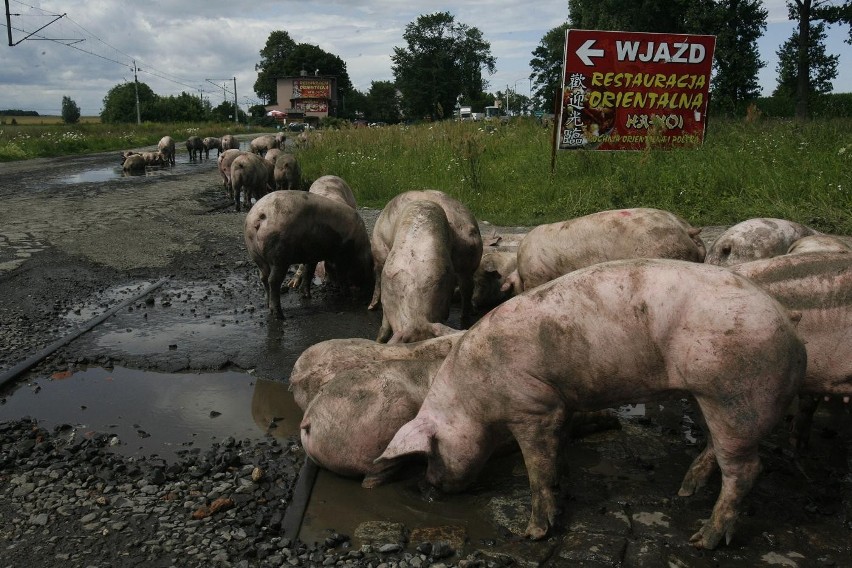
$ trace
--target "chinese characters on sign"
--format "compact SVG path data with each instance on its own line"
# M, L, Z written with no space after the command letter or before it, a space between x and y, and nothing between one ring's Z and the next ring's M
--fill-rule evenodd
M576 30L566 32L564 72L559 113L558 149L638 150L650 145L667 148L700 145L703 141L715 36Z

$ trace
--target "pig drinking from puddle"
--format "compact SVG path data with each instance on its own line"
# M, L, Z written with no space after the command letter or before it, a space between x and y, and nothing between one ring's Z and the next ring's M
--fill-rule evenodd
M376 341L390 343L418 341L456 331L440 323L449 318L450 306L455 285L455 278L452 261L450 227L442 207L435 202L422 200L408 202L397 217L393 244L383 267L381 279L381 291L383 310L382 323Z
M705 259L705 247L699 236L701 229L693 227L676 215L659 209L639 208L603 211L565 221L535 227L522 239L517 252L517 272L509 277L503 289L519 293L581 268L605 261L633 258L665 258L701 262Z
M839 396L847 402L852 394L852 256L846 252L812 252L779 256L740 264L730 267L732 271L750 278L786 307L802 314L796 329L805 342L808 355L808 367L799 397L799 408L791 427L791 442L799 450L807 444L813 414L820 396Z
M529 476L532 495L532 513L525 534L536 539L544 537L554 522L557 508L554 487L558 479L556 463L561 432L572 411L589 411L656 399L692 394L701 410L722 471L722 488L709 521L690 539L694 547L711 548L732 534L739 506L759 472L758 442L774 427L799 388L806 366L806 352L785 309L750 280L718 267L675 260L643 259L601 263L566 275L513 298L492 310L465 333L438 371L418 415L400 429L378 461L379 465L419 454L427 459L426 481L446 491L461 491L474 480L499 439L508 431L520 445ZM688 496L703 484L710 473L697 459L688 470L679 494Z
M372 247L375 281L373 297L368 309L377 309L381 303L381 281L384 264L393 246L398 215L410 201L423 200L435 202L443 208L451 231L451 258L460 293L462 305L462 320L465 324L472 319L473 274L480 262L483 246L478 224L474 216L464 204L440 191L434 190L406 191L394 197L384 208L377 219L373 230Z
M364 223L357 211L338 202L302 191L284 190L269 193L258 201L246 216L244 235L246 246L251 258L259 267L270 313L283 320L280 302L281 287L290 265L300 263L310 264L325 261L331 275L344 290L354 285L366 293L373 287L372 260L369 240Z
M729 266L741 263L785 254L794 242L806 236L816 234L814 230L798 223L782 219L768 218L754 218L739 223L726 230L713 242L708 251L705 259L705 263L723 266Z

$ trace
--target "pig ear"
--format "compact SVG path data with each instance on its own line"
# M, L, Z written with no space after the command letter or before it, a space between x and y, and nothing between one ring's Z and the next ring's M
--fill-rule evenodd
M385 464L390 461L397 460L406 456L421 454L428 456L432 455L432 448L436 433L436 426L432 419L417 417L400 428L383 453L375 460L374 464Z

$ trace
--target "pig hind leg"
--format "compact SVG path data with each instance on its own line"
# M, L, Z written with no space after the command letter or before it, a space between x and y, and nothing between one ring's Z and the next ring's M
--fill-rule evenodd
M712 474L717 470L718 466L717 460L713 445L713 440L708 430L707 425L702 413L698 411L696 419L705 436L706 441L704 450L695 458L684 477L681 487L678 492L678 495L684 497L693 495L700 489L705 486Z
M716 405L710 405L698 398L704 416L711 441L696 461L714 455L721 471L722 479L721 489L711 515L702 528L690 538L690 543L697 548L712 549L724 538L730 543L740 504L751 489L761 469L758 449L760 437L766 433L756 422L748 438L744 437L742 425L737 425L735 420L725 414L725 410ZM704 465L703 473L709 476ZM701 479L702 472L696 476Z
M274 264L271 268L266 286L267 286L268 302L269 312L279 319L284 319L280 303L281 289L289 264Z

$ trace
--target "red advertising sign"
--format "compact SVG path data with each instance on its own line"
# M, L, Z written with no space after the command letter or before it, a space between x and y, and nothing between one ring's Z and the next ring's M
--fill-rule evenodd
M318 79L312 78L310 79L296 79L293 84L293 99L301 98L310 99L327 99L331 98L331 84L329 79Z
M559 149L635 150L650 146L666 148L700 145L703 141L715 36L602 31L569 29L566 33L564 70L557 145Z

